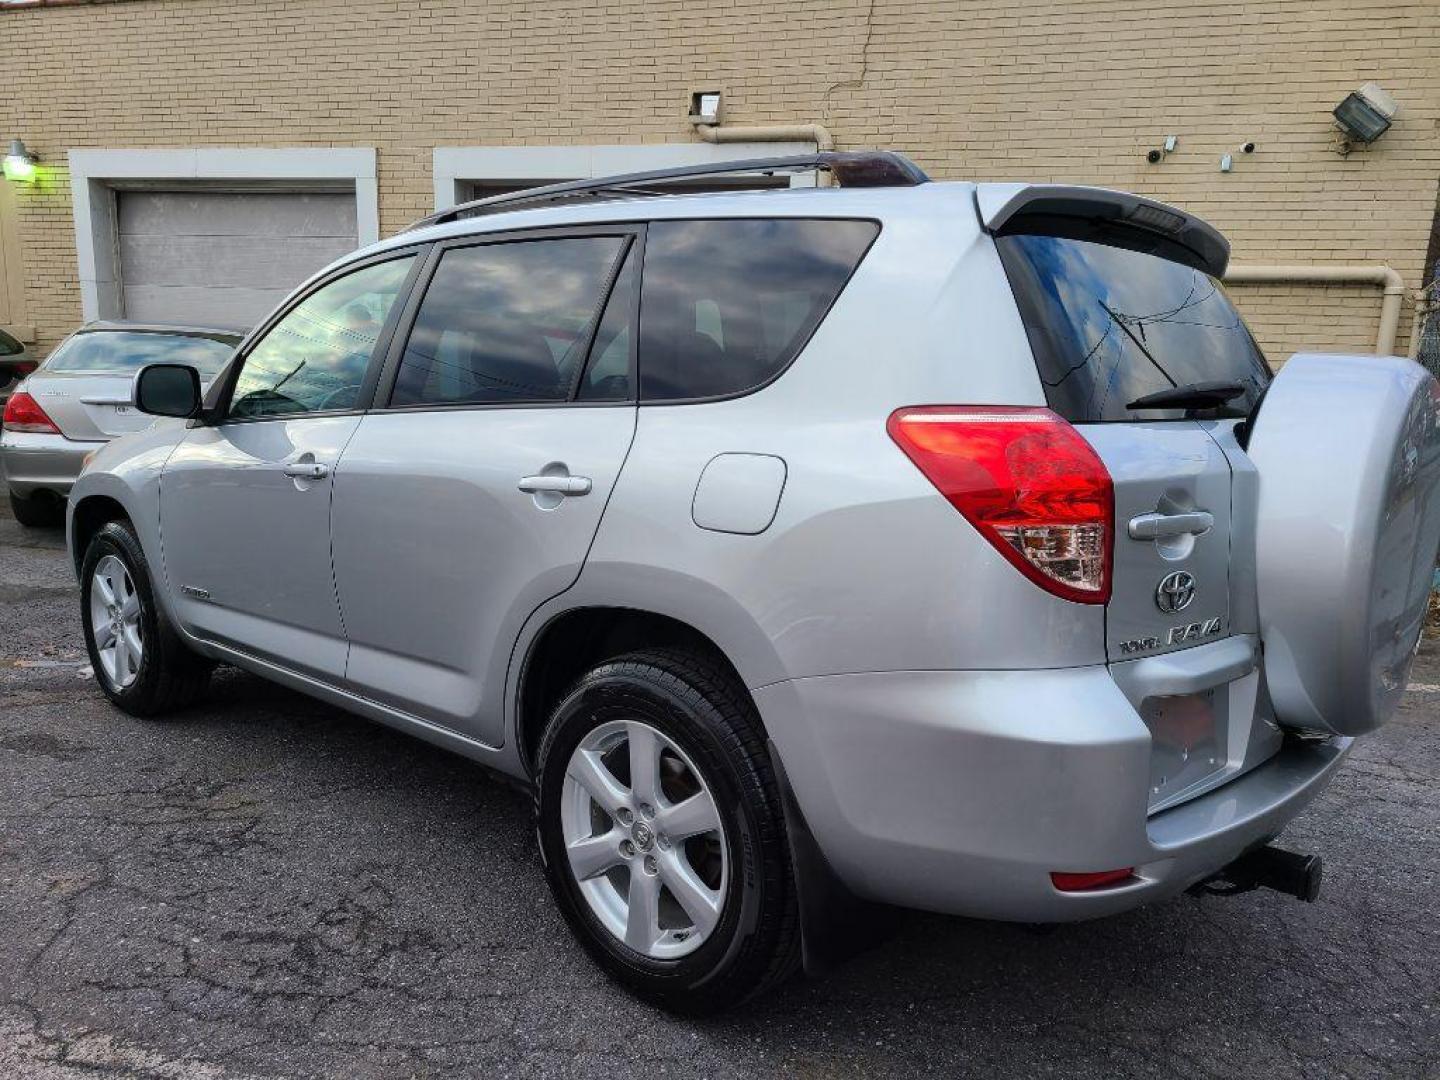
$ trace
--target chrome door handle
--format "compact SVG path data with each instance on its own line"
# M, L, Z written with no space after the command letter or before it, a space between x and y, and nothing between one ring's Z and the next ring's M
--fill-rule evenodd
M300 462L286 464L283 469L285 475L292 478L310 480L320 480L329 475L329 467L324 464L313 462L304 463Z
M1139 540L1167 539L1189 534L1202 534L1213 528L1214 519L1212 514L1202 511L1194 511L1170 514L1156 513L1142 514L1131 519L1128 524L1129 537Z
M519 491L534 494L544 492L570 496L588 495L593 485L589 477L560 475L533 475L524 477L518 482Z

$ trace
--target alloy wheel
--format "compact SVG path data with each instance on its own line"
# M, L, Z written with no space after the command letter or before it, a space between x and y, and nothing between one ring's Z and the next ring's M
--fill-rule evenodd
M105 679L116 689L124 689L130 686L138 676L144 653L141 601L128 570L120 559L113 555L105 555L96 565L91 579L90 600L91 634Z
M724 828L711 790L689 757L665 734L638 720L613 720L598 726L575 748L568 763L561 796L561 825L570 871L593 914L609 932L628 947L654 960L676 959L694 951L714 932L721 918L729 870Z

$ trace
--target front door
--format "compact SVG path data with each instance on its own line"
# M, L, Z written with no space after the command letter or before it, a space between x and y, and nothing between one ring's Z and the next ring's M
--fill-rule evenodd
M393 389L387 405L365 416L344 454L334 487L334 565L341 612L351 645L347 682L363 694L493 745L501 742L501 694L511 649L523 622L538 606L575 583L635 430L632 324L636 310L638 239L624 227L585 233L449 247L437 263L407 339L392 350Z
M324 283L304 297L247 349L216 421L192 429L165 465L160 487L162 541L167 583L181 622L192 633L303 672L337 679L344 674L346 643L335 594L330 551L330 511L334 471L357 426L373 377L371 363L415 260L411 254L368 265Z

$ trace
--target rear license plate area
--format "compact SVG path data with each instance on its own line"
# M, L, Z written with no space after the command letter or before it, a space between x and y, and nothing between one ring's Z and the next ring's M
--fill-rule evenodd
M1226 709L1214 689L1197 693L1148 697L1141 705L1140 714L1152 736L1149 801L1151 808L1169 801L1226 768Z

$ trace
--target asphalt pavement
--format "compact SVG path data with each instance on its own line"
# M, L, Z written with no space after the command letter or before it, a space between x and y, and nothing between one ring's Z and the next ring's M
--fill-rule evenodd
M1050 929L907 915L888 942L821 980L801 980L732 1014L699 1022L672 1018L634 1000L606 980L570 938L539 872L525 797L464 760L236 671L222 670L206 703L172 720L138 721L111 708L87 675L75 586L59 531L23 530L0 508L0 1077L186 1077L893 1076L1440 1077L1440 646L1427 642L1400 717L1358 747L1336 783L1284 836L1287 847L1324 854L1327 882L1317 905L1259 892L1227 899L1183 897L1114 919Z

